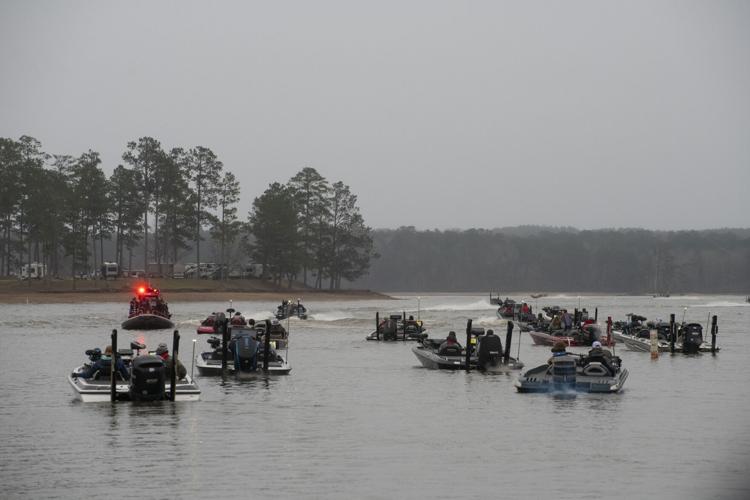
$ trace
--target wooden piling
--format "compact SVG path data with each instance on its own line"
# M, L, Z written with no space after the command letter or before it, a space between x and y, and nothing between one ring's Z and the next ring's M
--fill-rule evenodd
M650 329L650 345L651 359L654 360L658 359L659 355L658 344L658 334L656 329Z

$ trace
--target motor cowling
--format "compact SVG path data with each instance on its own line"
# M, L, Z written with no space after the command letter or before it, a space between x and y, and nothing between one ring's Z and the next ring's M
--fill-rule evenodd
M130 396L133 401L156 401L166 399L165 383L166 381L166 367L161 357L148 355L136 357L132 362L130 386Z
M251 372L257 369L258 352L260 343L250 334L240 334L235 337L234 342L234 356L235 370L242 372Z
M480 369L487 369L487 367L495 367L500 364L503 354L502 340L496 335L491 335L489 336L485 336L479 341L478 356L478 365Z
M691 354L698 352L703 341L702 332L702 326L696 323L692 323L683 327L682 336L682 341L683 353Z

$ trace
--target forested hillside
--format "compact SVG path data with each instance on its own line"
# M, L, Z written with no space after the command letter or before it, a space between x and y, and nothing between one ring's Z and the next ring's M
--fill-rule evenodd
M370 274L355 282L356 287L393 291L475 291L484 290L581 291L615 293L654 293L717 292L750 293L750 231L744 229L664 232L633 229L580 231L569 228L550 228L527 226L522 229L421 231L406 226L395 230L377 230L373 232L375 250L380 256L372 262Z

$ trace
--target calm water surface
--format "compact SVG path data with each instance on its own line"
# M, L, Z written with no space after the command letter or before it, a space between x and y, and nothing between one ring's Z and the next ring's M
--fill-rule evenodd
M306 302L312 316L308 321L292 320L289 360L294 369L288 377L239 381L195 376L203 392L199 402L144 404L76 403L65 376L85 359L83 350L109 344L109 332L123 321L128 304L0 305L0 397L0 498L202 497L225 498L544 498L750 498L750 375L742 361L749 358L750 305L738 296L635 297L561 296L541 298L531 304L599 308L599 318L623 319L627 312L668 319L670 312L704 324L710 312L719 316L721 354L691 357L663 355L653 363L647 354L616 348L630 374L623 393L611 395L579 395L573 399L515 393L512 376L421 369L410 344L365 342L364 338L374 327L374 311L419 313L434 336L445 336L450 328L462 333L467 318L496 329L504 340L504 325L484 295L403 296L397 301ZM206 313L227 307L227 303L172 303L171 308L183 336L181 356L189 370L193 338L199 351L207 349L206 338L193 332ZM520 356L529 368L546 361L549 348L533 346L529 336L520 337ZM153 349L162 340L171 344L170 332L121 332L120 343L139 338ZM267 318L277 305L271 302L234 303L248 317ZM512 354L519 351L516 335Z

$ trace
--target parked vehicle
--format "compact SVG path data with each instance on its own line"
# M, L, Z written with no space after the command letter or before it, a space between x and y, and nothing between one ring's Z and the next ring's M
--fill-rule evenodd
M37 262L33 262L35 263L26 264L21 267L20 274L20 280L36 279L40 279L46 276L47 272L47 266Z

